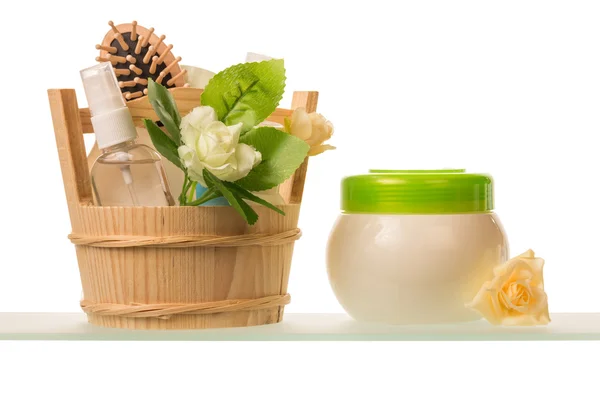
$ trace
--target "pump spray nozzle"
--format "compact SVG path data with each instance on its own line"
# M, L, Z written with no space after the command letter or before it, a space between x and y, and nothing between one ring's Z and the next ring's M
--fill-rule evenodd
M115 72L110 61L80 71L91 115L91 119L99 149L103 149L136 139L137 133L133 121L122 95ZM117 152L114 161L119 162L123 178L131 193L133 202L137 204L133 189L133 178L130 167L127 163L130 159L130 155L125 152Z

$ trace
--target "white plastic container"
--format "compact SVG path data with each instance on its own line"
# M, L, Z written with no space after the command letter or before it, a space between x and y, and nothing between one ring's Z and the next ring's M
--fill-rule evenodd
M507 261L508 245L504 231L493 209L492 178L486 175L467 174L462 170L410 171L380 172L345 178L342 184L342 213L333 227L328 246L327 262L329 279L333 290L342 307L356 320L402 324L448 323L480 319L479 315L463 306L471 300L485 281L491 279L493 267Z

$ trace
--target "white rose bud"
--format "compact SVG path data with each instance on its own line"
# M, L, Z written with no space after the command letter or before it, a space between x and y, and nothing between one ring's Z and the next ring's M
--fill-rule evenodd
M221 180L225 181L234 182L248 175L251 169L261 162L261 153L250 146L239 142L242 123L231 126L227 126L218 120L215 110L211 107L201 106L195 108L182 119L180 127L183 144L178 149L178 153L184 164L191 179L206 186L202 173L205 168Z

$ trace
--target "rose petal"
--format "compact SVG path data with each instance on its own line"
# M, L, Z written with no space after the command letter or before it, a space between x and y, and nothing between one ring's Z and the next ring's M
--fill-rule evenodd
M290 129L290 133L295 136L301 139L306 141L311 137L312 133L312 128L311 121L309 116L306 112L304 108L296 108L292 114L291 118Z
M535 258L535 254L533 250L530 249L517 256L516 258L526 258L531 259Z
M227 181L230 176L235 173L235 168L232 167L231 164L225 164L223 165L215 168L211 167L207 167L208 170L219 179L225 181Z
M258 152L252 147L246 144L241 143L236 146L235 151L235 158L237 162L237 171L229 176L226 180L233 182L247 176L250 171L254 166L257 158L260 158L260 153Z
M235 160L234 153L232 150L231 152L227 153L214 152L205 157L203 160L204 163L212 168L215 168L223 165L224 164L228 164Z
M181 138L183 143L191 147L194 147L197 139L200 135L201 132L197 129L192 126L190 126L185 129L181 129Z
M490 282L486 282L486 284L484 284L471 302L465 305L468 308L475 310L487 320L494 324L499 324L500 319L496 311L497 309L492 298L492 292L488 287Z
M197 157L201 160L205 158L209 154L211 149L214 145L208 135L204 134L199 136L196 142L194 149Z
M549 314L546 313L546 314L539 315L537 319L538 322L537 325L546 325L550 323L551 321Z
M329 139L328 131L328 127L326 126L327 120L320 114L316 113L312 113L308 115L311 120L312 130L311 136L307 139L305 139L307 143L311 146L322 144L324 142Z
M507 275L508 276L521 261L516 258L513 258L502 264L494 268L493 271L495 277L503 276Z
M322 153L328 150L332 150L336 149L336 147L326 144L322 145L319 145L311 147L308 153L308 156L314 156Z
M326 123L328 139L332 137L334 131L334 127L332 123L329 121L326 122Z
M548 300L547 295L542 289L536 288L532 288L531 291L534 302L531 308L531 313L537 315L546 315L549 319L548 304Z
M543 271L545 260L541 258L535 258L532 260L530 260L529 264L532 269L534 276L532 279L532 284L543 289L544 287Z
M231 146L234 147L238 144L239 140L239 139L243 125L243 123L238 123L238 124L230 126L227 127L232 138L231 141Z
M181 119L180 127L182 130L186 129L191 126L197 129L202 130L210 123L217 120L217 116L215 111L212 107L204 106L195 107L193 110Z
M218 142L223 143L231 143L232 139L231 133L229 127L224 124L223 122L219 121L214 121L206 126L205 131L217 139Z
M512 270L508 278L509 283L510 282L522 280L531 280L534 276L534 272L529 263L523 260L518 260L514 265Z
M183 145L178 148L178 152L179 156L184 162L188 161L191 162L191 159L194 157L194 153L192 149L185 145Z

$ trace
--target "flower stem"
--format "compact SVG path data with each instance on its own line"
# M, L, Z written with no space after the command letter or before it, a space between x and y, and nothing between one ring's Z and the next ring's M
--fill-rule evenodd
M217 198L221 197L223 195L213 188L211 188L206 191L201 197L187 204L189 206L196 206Z
M197 182L193 181L195 182L192 182L189 189L189 193L187 201L189 203L193 201L196 190Z
M181 192L179 196L179 200L180 206L183 206L187 205L187 193L189 186L191 182L186 172L185 174L183 184Z

